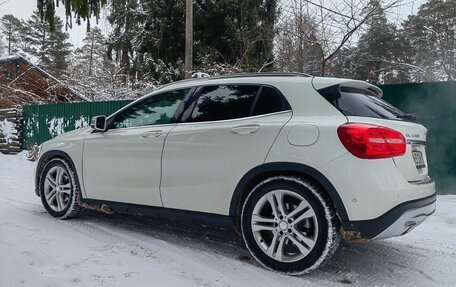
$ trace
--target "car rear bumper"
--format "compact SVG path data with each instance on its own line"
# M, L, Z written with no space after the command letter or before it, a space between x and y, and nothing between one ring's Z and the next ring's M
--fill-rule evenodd
M435 194L422 198L404 202L393 208L379 217L374 219L369 220L351 221L344 224L344 232L349 234L349 236L345 236L347 240L372 239L380 239L393 237L403 235L411 231L415 227L422 223L425 219L434 213L436 209L436 194Z
M398 218L395 222L382 232L373 239L380 239L393 237L403 235L409 232L424 221L428 217L434 213L436 209L435 198L432 203L417 208L411 209L407 211Z

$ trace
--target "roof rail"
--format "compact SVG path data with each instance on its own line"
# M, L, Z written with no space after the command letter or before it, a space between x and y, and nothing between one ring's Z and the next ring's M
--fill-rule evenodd
M294 72L260 72L256 73L254 72L252 73L237 73L224 75L207 77L202 79L210 80L213 79L238 78L241 77L311 77L310 75L302 73Z
M211 80L224 79L237 78L260 77L313 77L307 74L295 72L253 72L247 73L238 73L215 76L185 79L163 85L159 87L154 91L163 89L163 88L174 85L174 84L190 82L196 81Z

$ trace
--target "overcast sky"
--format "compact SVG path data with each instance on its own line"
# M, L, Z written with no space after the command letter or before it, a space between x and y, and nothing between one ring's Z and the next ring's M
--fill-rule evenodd
M27 19L37 7L37 1L35 0L0 0L0 3L7 1L7 2L0 6L0 17L6 14L12 14L17 17L23 19ZM399 22L407 17L410 13L416 13L420 5L426 1L424 0L405 0L406 2L389 13L389 19L394 22ZM73 28L69 30L71 43L76 47L82 46L82 41L86 34L86 24L84 23L79 26L73 22ZM99 26L106 34L109 29L109 24L103 18ZM64 20L65 18L65 11L61 4L57 11L57 15ZM92 26L95 26L95 20L91 20Z
M24 20L29 18L33 12L33 11L37 9L37 0L10 0L0 6L0 18L5 14L12 14L16 17ZM70 34L70 40L72 44L76 47L82 46L82 41L86 34L86 23L82 23L80 27L77 24L73 23L73 28L67 30ZM57 14L65 23L65 13L64 9L61 4L57 9ZM100 28L106 32L108 26L106 21L101 21L100 25L99 23ZM94 18L91 22L92 28L96 22ZM0 4L1 3L6 0L0 0Z

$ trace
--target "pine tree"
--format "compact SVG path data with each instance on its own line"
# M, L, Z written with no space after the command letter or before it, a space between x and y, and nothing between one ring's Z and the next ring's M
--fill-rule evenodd
M95 100L105 99L109 97L113 97L115 93L110 93L110 88L115 86L116 83L112 83L112 75L115 74L113 65L107 60L106 53L106 39L102 32L99 28L95 27L89 31L83 41L84 45L80 48L76 48L69 70L72 77L65 82L77 90L84 94L90 99Z
M257 71L265 65L273 60L272 48L273 44L277 5L275 0L238 1L226 0L219 1L202 1L195 9L194 37L196 45L194 49L196 55L205 55L209 54L216 62L220 62L238 66L244 70Z
M85 66L86 73L89 77L97 74L98 69L102 69L106 60L106 41L105 37L102 32L99 28L95 27L89 31L83 41L84 45L79 49L78 49L76 53L79 59L81 64Z
M359 37L358 44L356 51L357 57L356 61L358 65L357 69L352 71L352 77L370 82L376 84L393 81L393 79L384 79L388 75L392 78L391 70L394 69L393 65L390 63L394 62L394 57L393 53L394 47L397 44L396 37L397 32L395 26L388 21L381 6L378 5L378 2L372 2L371 5L377 10L374 16L368 20L366 31Z
M63 31L63 23L61 19L56 16L54 20L55 26L55 31L51 32L50 24L41 20L38 11L35 11L32 15L26 22L26 33L24 41L26 45L25 51L31 56L33 56L38 63L38 65L52 73L57 77L61 77L66 75L66 70L68 66L68 57L71 53L72 46L69 42L69 34Z
M113 0L109 20L114 29L108 41L117 61L124 70L128 72L131 80L156 80L161 83L177 80L183 77L183 66L185 35L185 2L174 0L169 1L159 0ZM203 71L206 69L222 71L227 67L231 70L257 71L270 69L274 58L272 53L276 12L276 0L239 1L224 0L220 1L196 1L194 9L194 67ZM125 74L123 81L127 83ZM238 67L233 69L228 67Z
M20 51L21 38L21 34L24 25L23 21L10 14L5 14L0 20L1 27L1 31L5 37L5 43L3 44L6 51L7 55L11 55L16 54Z
M37 5L40 19L44 20L49 23L52 33L57 27L56 19L55 15L56 7L60 3L64 5L66 16L66 26L71 28L73 21L73 15L76 20L77 25L81 23L81 19L87 22L87 30L90 31L90 18L95 17L97 21L99 20L102 7L106 6L109 1L107 0L37 0Z
M456 0L430 0L420 7L417 15L411 15L403 25L403 33L405 41L409 43L412 56L411 63L414 81L445 80L456 80Z
M354 45L348 45L340 50L329 63L327 68L328 72L327 75L331 77L344 78L356 78L356 75L359 74L359 69L363 69L364 62L360 59L361 57L358 52L358 47ZM362 78L366 78L363 75Z
M99 16L100 8L109 3L111 12L108 19L114 29L108 40L108 48L109 54L114 55L122 70L122 80L126 86L130 79L135 80L158 78L165 81L175 80L182 77L185 39L184 35L185 25L185 1L175 0L37 0L40 13L39 15L51 23L51 27L58 27L54 20L55 7L57 3L63 3L66 9L67 24L72 22L71 16L76 16L76 22L81 19L87 19L91 16ZM263 0L245 1L237 0L203 1L199 0L194 2L194 67L199 68L210 63L221 63L228 66L234 66L239 69L255 71L271 69L273 60L273 45L277 0Z
M128 85L128 76L131 72L130 65L135 57L133 47L133 41L138 27L145 17L142 12L142 8L139 4L138 0L112 0L111 10L107 20L112 24L113 30L109 38L108 45L108 54L111 58L113 51L116 57L116 62L120 63L121 71L121 80L124 85Z

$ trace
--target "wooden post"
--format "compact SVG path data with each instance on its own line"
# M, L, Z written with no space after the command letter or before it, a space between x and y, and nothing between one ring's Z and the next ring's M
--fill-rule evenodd
M193 51L193 0L186 0L186 19L185 42L185 78L191 78L192 73Z

